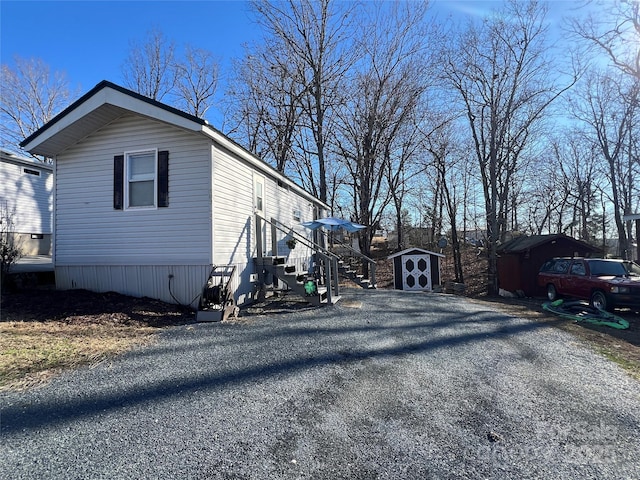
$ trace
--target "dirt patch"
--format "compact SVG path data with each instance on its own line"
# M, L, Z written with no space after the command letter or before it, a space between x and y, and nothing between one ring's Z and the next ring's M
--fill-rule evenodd
M84 324L153 327L157 328L192 321L194 317L190 312L181 307L148 298L135 298L113 292L97 293L81 290L71 290L61 291L41 289L19 291L2 296L0 319L2 322L11 321L36 322L47 321L57 321L67 324L80 325Z

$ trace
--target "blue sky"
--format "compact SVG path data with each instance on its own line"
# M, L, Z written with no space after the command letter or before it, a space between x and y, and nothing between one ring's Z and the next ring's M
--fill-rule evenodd
M41 58L52 70L65 72L72 88L79 96L104 79L123 84L121 68L133 41L141 42L149 30L156 28L162 31L166 37L174 41L179 52L187 44L209 50L221 60L223 73L228 70L231 59L242 56L244 43L259 39L259 30L251 19L248 5L243 1L207 0L195 1L155 0L127 1L123 0L97 1L58 1L0 0L0 61L11 66L15 55L25 58ZM433 3L435 14L442 18L451 14L462 20L465 16L480 15L488 9L501 3L481 0L439 0ZM574 2L556 1L552 13L565 9ZM221 78L219 93L224 87L224 78Z
M224 62L242 54L241 44L255 38L256 30L249 18L246 3L238 1L13 1L1 0L0 4L1 40L0 56L3 63L12 64L15 55L25 58L39 57L54 70L64 71L72 85L85 92L104 78L121 84L121 67L130 49L130 41L142 41L146 33L153 28L158 28L170 39L175 41L179 50L185 43L210 50Z

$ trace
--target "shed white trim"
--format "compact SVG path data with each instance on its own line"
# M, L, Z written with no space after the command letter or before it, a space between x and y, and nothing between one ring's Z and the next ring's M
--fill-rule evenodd
M386 258L391 259L398 257L399 256L405 255L409 252L416 252L420 254L425 254L434 255L445 259L445 255L443 254L418 248L409 248L391 255Z

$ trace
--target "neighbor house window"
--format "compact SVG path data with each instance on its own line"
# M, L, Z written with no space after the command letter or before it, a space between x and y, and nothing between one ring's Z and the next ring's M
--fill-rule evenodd
M157 195L156 191L157 167L157 151L151 151L126 153L126 187L127 199L126 204L128 208L143 207L155 207Z
M300 222L301 220L301 210L299 209L293 209L292 215L295 222Z

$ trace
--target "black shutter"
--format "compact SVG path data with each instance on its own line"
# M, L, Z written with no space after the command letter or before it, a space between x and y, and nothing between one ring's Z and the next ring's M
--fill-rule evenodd
M158 207L169 207L169 177L168 173L169 151L158 151L158 179L157 202Z
M124 155L115 155L114 158L114 178L113 201L113 208L117 210L122 210L123 208L124 170Z

